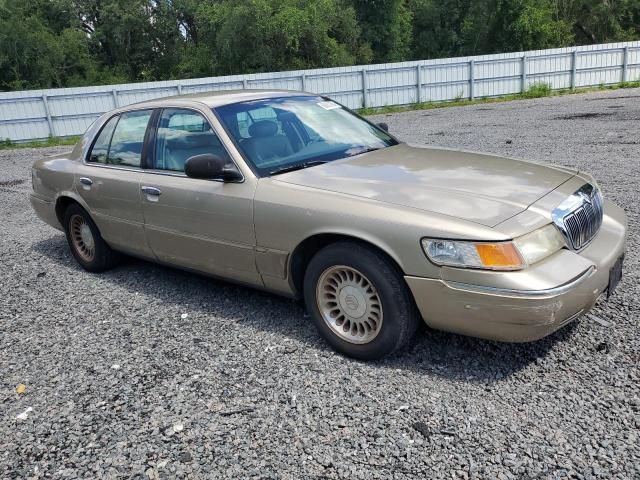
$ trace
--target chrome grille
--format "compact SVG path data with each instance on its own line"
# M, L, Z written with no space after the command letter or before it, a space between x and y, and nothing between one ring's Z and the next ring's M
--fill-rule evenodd
M574 250L579 250L585 247L595 236L598 232L601 226L603 218L603 199L599 190L590 184L585 184L578 190L559 205L552 213L552 217L554 222L564 237L568 247Z

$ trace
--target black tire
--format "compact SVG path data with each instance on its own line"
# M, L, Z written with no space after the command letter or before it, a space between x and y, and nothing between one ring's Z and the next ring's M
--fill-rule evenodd
M96 225L93 221L88 213L79 204L73 203L67 207L64 213L63 225L68 243L72 254L78 263L87 271L97 273L108 270L116 266L121 261L121 255L117 252L111 249L102 237ZM93 255L89 256L83 253L80 248L73 239L72 228L72 221L78 221L78 217L84 220L91 233L93 240Z
M318 252L311 260L306 270L304 280L304 297L306 309L313 319L319 332L334 349L343 354L361 360L375 360L399 351L413 339L420 322L420 317L411 294L401 273L395 264L385 255L373 248L357 242L344 241L329 245ZM383 316L381 325L377 334L369 343L352 343L340 337L324 319L317 302L317 286L324 272L336 266L345 266L356 270L364 275L374 288L382 305Z

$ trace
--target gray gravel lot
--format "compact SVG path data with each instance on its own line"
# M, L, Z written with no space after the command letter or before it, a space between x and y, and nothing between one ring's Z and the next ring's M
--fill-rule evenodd
M599 321L586 317L537 344L501 344L424 330L409 351L379 363L361 363L338 356L321 342L300 305L271 295L135 260L101 276L84 272L74 263L62 234L38 221L29 207L30 165L35 157L65 149L0 151L0 478L346 478L516 478L640 478L640 379L639 286L640 89L377 116L404 140L504 154L578 167L595 174L605 194L627 210L631 228L624 279L616 295L593 311ZM16 394L17 384L26 384L25 394Z

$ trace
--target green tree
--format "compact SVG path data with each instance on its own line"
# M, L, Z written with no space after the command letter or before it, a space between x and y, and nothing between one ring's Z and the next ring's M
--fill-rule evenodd
M88 81L97 81L98 64L90 55L87 39L78 29L73 27L62 2L49 2L33 0L25 0L21 2L0 1L0 88L5 89L42 88L71 86L84 84Z
M352 0L357 13L357 18L361 26L363 40L370 44L373 54L373 61L378 62L390 62L406 60L410 56L411 38L411 25L412 13L406 0Z
M164 2L150 2L146 0L75 0L73 4L77 18L82 22L82 28L89 39L92 52L107 69L117 72L131 80L147 80L155 78L152 64L161 58L164 52L165 39L160 39L157 25L158 11Z
M613 41L624 41L638 39L640 32L640 0L554 0L553 4L558 14L567 24L571 25L575 33L575 41L579 44L586 44L603 43Z
M464 54L489 53L541 49L564 46L571 43L572 37L570 30L563 20L557 16L550 0L484 0L480 2L473 2L463 22L462 34Z
M462 36L462 29L464 21L471 6L471 0L413 0L410 5L413 14L412 23L412 58L436 58L462 54L464 43Z
M640 38L640 0L0 0L0 89L13 89L69 86L297 69L501 52L628 40Z
M347 65L362 61L368 61L367 50L360 45L359 32L354 9L335 0L317 0L312 2L300 0L254 0L242 1L231 0L219 2L209 2L198 9L195 23L198 34L198 43L214 47L210 49L211 60L215 63L217 72L227 74L342 65Z
M411 7L414 12L413 31L414 42L413 47L413 58L430 58L439 56L464 55L538 49L569 45L572 41L571 28L559 15L552 0L414 0Z

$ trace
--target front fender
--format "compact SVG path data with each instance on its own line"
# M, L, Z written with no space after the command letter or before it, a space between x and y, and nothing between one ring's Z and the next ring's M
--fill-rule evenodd
M499 241L508 239L505 235L485 226L456 218L424 211L419 209L390 204L364 198L280 182L267 178L260 180L255 194L255 224L257 247L282 251L290 254L306 239L315 235L327 234L342 235L362 240L379 248L395 260L405 275L439 278L441 269L427 260L419 241L425 237L495 240Z

